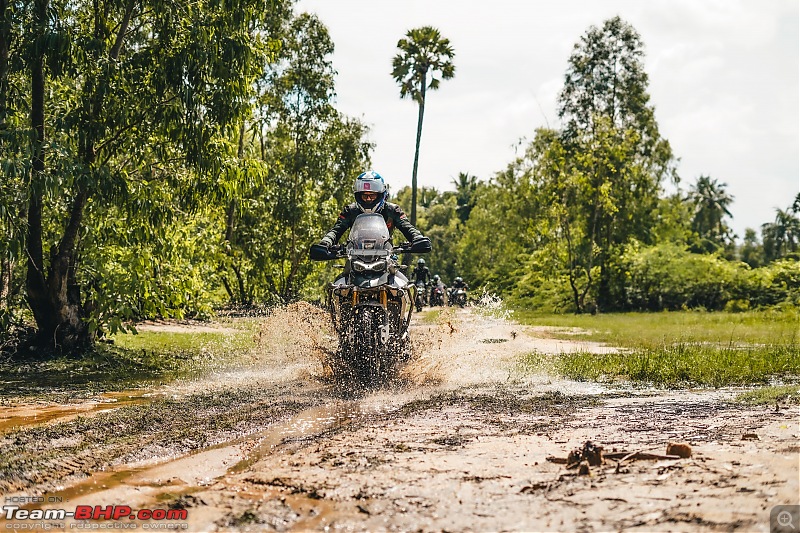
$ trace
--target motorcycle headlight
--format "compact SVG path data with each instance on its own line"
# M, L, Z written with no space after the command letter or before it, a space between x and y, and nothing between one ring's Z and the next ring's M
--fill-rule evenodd
M354 260L352 263L352 267L354 271L359 272L382 272L387 268L387 263L385 260L381 260L373 262L366 262L359 260Z

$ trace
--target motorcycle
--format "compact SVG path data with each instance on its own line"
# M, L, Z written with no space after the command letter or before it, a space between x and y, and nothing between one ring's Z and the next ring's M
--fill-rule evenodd
M445 293L443 285L436 285L431 289L430 302L430 307L439 306L444 306L445 300Z
M467 292L465 288L459 288L454 287L450 288L448 297L449 305L455 306L456 305L463 308L467 302Z
M430 240L426 238L394 247L383 217L379 214L361 214L355 220L345 245L328 248L317 244L311 247L310 256L312 260L324 260L345 259L344 270L327 288L326 305L339 341L339 348L335 360L330 363L338 378L346 378L363 388L379 385L395 376L400 366L411 357L411 349L408 330L416 294L416 289L402 272L407 267L399 263L396 253L428 253L431 248Z
M416 294L415 299L416 312L421 312L425 304L427 296L427 290L426 286L424 282L420 280L415 283Z

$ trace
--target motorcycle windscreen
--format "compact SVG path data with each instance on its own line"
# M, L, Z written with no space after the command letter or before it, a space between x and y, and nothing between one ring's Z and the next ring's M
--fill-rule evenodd
M392 248L388 229L382 215L376 213L370 214L365 213L357 216L350 231L346 245L347 249L350 254L360 256L375 257L388 256Z

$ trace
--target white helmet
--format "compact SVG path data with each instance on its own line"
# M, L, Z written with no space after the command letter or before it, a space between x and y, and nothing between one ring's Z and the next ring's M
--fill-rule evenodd
M388 194L388 189L383 179L377 172L370 170L359 175L356 179L353 186L353 190L356 201L360 209L365 213L376 213L381 211L385 203L386 198ZM378 194L377 198L369 202L362 200L362 192L373 192Z

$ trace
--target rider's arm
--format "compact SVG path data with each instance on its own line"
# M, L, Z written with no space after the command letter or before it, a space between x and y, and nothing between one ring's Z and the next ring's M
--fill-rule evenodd
M413 241L423 237L422 233L414 226L411 223L401 208L397 205L393 205L390 212L390 216L392 217L395 227L397 227L409 242L413 242Z
M348 229L352 226L353 221L355 217L352 216L352 210L351 206L346 206L341 213L335 224L325 235L321 240L320 243L329 247L338 242L344 233Z

